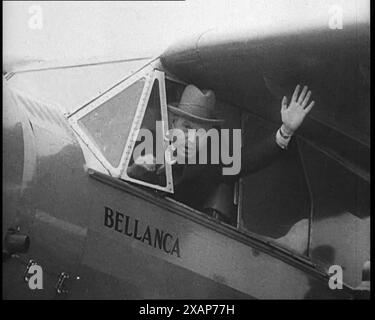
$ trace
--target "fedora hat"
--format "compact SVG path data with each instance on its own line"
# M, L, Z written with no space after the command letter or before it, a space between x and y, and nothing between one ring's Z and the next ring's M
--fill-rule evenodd
M214 110L215 108L215 93L211 90L201 90L195 86L190 84L185 88L183 92L178 106L168 105L168 109L173 113L192 120L195 121L204 122L218 125L223 123L225 119L220 119L216 118Z

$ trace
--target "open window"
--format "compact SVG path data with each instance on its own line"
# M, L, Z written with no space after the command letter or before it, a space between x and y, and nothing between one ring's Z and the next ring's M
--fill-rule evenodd
M237 199L236 201L237 190L234 183L223 182L221 178L221 170L216 171L212 171L211 168L198 176L194 173L194 166L184 169L187 178L175 188L176 193L167 197L182 204L201 213L206 217L211 217L215 221L228 225L235 226L237 218ZM240 110L222 101L217 96L216 100L215 111L218 117L226 120L223 126L224 129L228 129L231 135L233 129L240 129ZM179 104L182 95L187 84L176 79L172 78L167 78L165 82L166 86L167 104L175 107ZM180 179L179 173L178 168L174 167L173 173L175 182ZM211 145L212 141L208 138L207 150L211 150ZM189 179L190 173L194 181L193 185ZM231 148L229 154L232 154L233 150ZM171 122L168 127L172 127Z
M275 244L307 258L327 272L332 265L339 265L343 267L345 283L355 287L360 284L364 263L370 259L370 207L369 209L370 185L369 177L340 159L335 154L331 154L314 143L297 135L293 139L288 147L288 152L268 166L241 179L240 205L238 226L240 230L259 236ZM250 148L257 141L276 132L278 126L248 113L247 117L243 117L244 148Z
M289 249L302 255L308 255L310 238L310 221L311 204L309 190L306 181L305 172L298 147L295 141L291 141L286 152L282 156L263 168L241 179L240 208L238 225L240 229L262 236L285 248ZM275 134L278 126L246 112L243 118L243 148L250 148L265 137Z

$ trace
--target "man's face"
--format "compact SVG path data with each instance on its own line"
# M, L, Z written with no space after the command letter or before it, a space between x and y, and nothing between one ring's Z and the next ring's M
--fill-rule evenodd
M178 151L178 155L181 156L189 155L189 157L195 157L199 150L206 148L206 143L202 143L202 141L198 139L196 135L192 134L188 134L189 129L197 131L197 130L202 129L206 131L210 130L213 126L204 122L193 121L189 119L183 117L179 117L173 114L172 127L174 129L179 129L183 131L185 136L185 146L182 145L182 141L178 141L174 144ZM183 152L183 154L180 153Z

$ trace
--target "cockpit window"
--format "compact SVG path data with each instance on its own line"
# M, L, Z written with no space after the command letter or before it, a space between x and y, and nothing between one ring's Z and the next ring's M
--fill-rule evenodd
M145 83L145 78L141 78L121 92L111 98L81 118L78 122L80 126L89 138L96 146L113 167L118 167L132 123Z
M173 193L173 181L171 164L165 161L165 152L169 142L166 138L166 134L168 130L168 119L164 77L164 73L155 69L150 77L151 81L147 84L146 95L143 103L139 105L134 119L129 141L126 147L124 169L121 175L121 179L132 182L155 189Z
M127 175L131 178L136 179L151 184L155 184L165 188L166 184L166 173L163 169L165 166L164 157L160 157L161 163L157 163L156 158L156 152L159 151L164 155L163 139L157 136L157 132L162 133L160 129L162 128L157 129L157 123L161 124L162 119L159 89L159 81L155 79L139 133L129 163L127 170ZM139 166L134 162L143 162L145 167ZM146 157L155 157L155 161L151 161L151 160ZM155 174L153 169L157 169L158 174Z

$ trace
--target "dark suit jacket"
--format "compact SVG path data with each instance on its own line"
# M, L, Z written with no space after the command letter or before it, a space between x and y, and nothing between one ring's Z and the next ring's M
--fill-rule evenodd
M172 167L174 175L174 180L176 180L175 173L177 171L183 172L177 176L177 180L175 184L175 192L173 198L190 206L198 210L202 210L204 204L211 192L218 184L222 183L231 184L237 180L238 176L222 175L222 165L200 164L195 164L191 165L187 164L177 164ZM240 176L246 176L269 165L274 160L283 154L284 150L279 147L275 140L275 133L271 136L267 137L261 141L259 141L252 147L247 149L246 152L241 151L241 167ZM184 168L177 168L181 166Z

